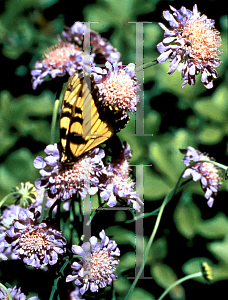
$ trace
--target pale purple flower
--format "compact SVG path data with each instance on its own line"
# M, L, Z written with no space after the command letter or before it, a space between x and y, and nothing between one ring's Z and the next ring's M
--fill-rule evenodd
M35 69L31 71L33 85L33 89L36 89L38 85L42 83L47 76L50 76L52 78L61 77L67 74L71 75L75 72L79 72L83 70L84 66L87 62L87 58L85 58L84 53L83 45L84 37L85 33L89 31L85 25L80 22L75 22L72 27L64 27L62 34L62 37L58 36L59 43L55 46L50 48L45 55L44 59L40 61L35 64ZM89 58L89 64L104 64L108 61L112 63L117 62L120 57L120 53L115 49L104 39L100 37L100 35L93 31L90 31L91 45L91 54Z
M201 163L199 162L195 164L190 168L186 169L183 175L184 178L188 177L192 175L193 180L196 181L200 180L202 188L206 190L205 197L208 200L207 203L209 207L212 207L214 201L214 197L215 197L218 191L218 189L221 184L221 180L220 173L218 169L214 164L210 163L203 162ZM197 150L196 150L192 147L189 146L187 150L180 150L185 156L183 160L184 163L188 166L194 162L201 160L213 160L213 159Z
M40 268L48 265L52 265L56 264L58 260L58 256L64 254L66 251L66 241L61 232L53 228L45 222L39 223L38 220L40 213L33 210L24 209L20 208L18 218L14 220L12 225L9 230L6 231L6 240L8 244L12 246L12 251L17 258L18 259L22 259L25 264L32 266L36 268Z
M47 189L45 193L48 197L60 199L64 201L71 199L74 194L79 193L83 200L87 193L94 195L98 191L99 177L104 166L102 160L105 155L103 150L96 148L91 151L87 154L79 158L75 163L69 164L64 164L60 162L60 153L57 144L52 145L48 145L44 150L47 156L44 160L42 157L37 157L34 161L34 166L39 169L42 176L42 178L35 181L36 188L46 187Z
M12 300L24 300L26 299L26 295L25 294L21 292L21 288L19 287L18 289L15 285L13 289L9 288L8 289L9 292L11 296ZM8 297L5 291L0 287L0 299L3 300L8 300ZM28 298L28 300L37 300L37 297L35 296L33 297Z
M137 93L140 89L135 76L136 76L135 65L132 63L123 68L122 62L114 63L113 66L110 62L106 62L105 68L91 67L91 73L94 77L95 83L99 90L99 101L105 102L107 106L110 105L116 110L128 111L132 113L136 111L136 105L139 100Z
M182 89L186 84L195 85L195 75L201 74L201 80L208 89L213 87L212 77L217 78L217 73L214 67L218 67L221 62L218 58L220 52L218 49L221 39L218 31L214 27L214 20L208 19L206 15L201 16L196 4L195 4L192 11L183 6L178 10L171 6L169 7L173 12L166 11L162 12L164 17L172 28L172 30L168 29L164 24L159 23L160 27L164 30L164 40L157 45L157 49L162 54L156 59L160 63L164 63L169 57L170 61L170 68L168 72L171 76L176 69L183 74L184 81L181 87Z
M118 157L113 159L105 168L106 169L102 172L105 173L101 176L99 188L101 191L100 195L103 197L109 207L113 207L117 205L117 200L120 199L128 204L132 203L134 209L140 212L140 204L143 205L143 203L136 191L134 191L135 183L130 177L130 169L129 160L133 153L130 150L130 146L125 142L120 152Z
M82 246L74 245L72 247L72 253L82 256L82 260L79 262L75 262L71 265L73 270L72 275L68 275L65 282L74 281L77 286L84 285L80 288L80 292L82 295L89 289L93 292L98 292L99 288L103 288L108 285L111 285L113 280L117 280L117 276L114 273L115 267L119 262L119 260L115 260L115 256L120 256L120 251L115 241L109 239L106 235L104 230L102 230L99 235L101 239L101 242L98 242L97 238L94 236L91 237L88 242L83 243Z

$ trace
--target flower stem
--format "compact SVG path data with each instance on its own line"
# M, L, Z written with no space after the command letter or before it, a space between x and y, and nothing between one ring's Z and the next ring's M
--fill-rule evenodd
M144 262L146 262L149 252L151 246L158 228L161 218L162 214L166 204L171 200L174 195L176 191L179 187L181 182L184 171L183 171L178 180L175 187L167 194L160 208L153 231L149 240L147 246L145 250L144 256L144 260L143 260L137 275L130 288L127 295L124 300L127 300L134 289L137 283L138 279L139 279L144 268Z
M144 64L143 65L136 68L136 72L141 71L152 66L156 65L158 63L157 59L154 60L148 63Z
M11 197L15 195L18 195L18 192L12 192L10 193L6 196L0 201L0 208L4 203L5 202Z
M1 289L4 290L8 297L8 300L12 300L11 294L10 293L6 287L2 284L0 282L0 291Z
M57 116L59 104L59 99L56 99L55 102L52 116L51 131L50 144L54 144L55 138L55 131Z
M171 289L185 281L189 279L191 279L197 277L203 276L202 272L198 272L198 273L191 274L184 277L178 280L168 287L159 298L158 300L162 300Z

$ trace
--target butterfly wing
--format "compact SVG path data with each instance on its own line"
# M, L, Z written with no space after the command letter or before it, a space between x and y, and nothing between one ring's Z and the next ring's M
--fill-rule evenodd
M62 155L61 162L65 162L67 163L71 162L84 153L90 150L109 139L114 133L114 128L109 125L108 122L101 119L95 101L91 95L88 85L83 79L82 75L77 77L74 73L70 78L66 86L64 93L60 119L60 136L62 151Z

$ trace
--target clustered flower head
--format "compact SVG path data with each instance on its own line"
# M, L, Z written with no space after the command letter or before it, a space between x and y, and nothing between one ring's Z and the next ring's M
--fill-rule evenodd
M128 206L131 202L135 210L140 211L140 204L144 205L138 194L134 189L135 183L129 176L130 172L129 159L132 155L132 153L130 150L130 146L125 142L118 157L113 159L105 168L104 174L101 177L101 182L99 186L100 190L102 191L100 195L103 197L109 207L114 207L117 203L117 199L121 199L127 202Z
M69 300L85 300L84 297L83 299L80 293L80 290L78 286L76 286L74 290L70 292L69 293Z
M164 24L160 23L159 24L164 31L164 40L157 45L157 49L161 54L157 59L159 63L164 63L170 56L170 68L168 72L171 76L176 69L183 74L184 81L181 87L183 88L187 83L191 85L195 85L195 75L201 74L201 81L204 83L205 87L209 89L213 87L213 83L212 79L217 77L217 73L214 67L218 67L221 62L218 57L220 53L219 48L221 39L218 31L214 27L214 20L208 19L206 15L200 16L200 12L198 12L197 5L195 4L192 11L183 6L178 10L171 6L170 9L174 12L164 11L163 14L164 18L168 21L173 30L168 29Z
M71 76L75 70L83 70L83 51L77 46L73 44L61 42L55 46L48 49L43 60L35 64L35 70L30 71L33 78L33 89L36 89L38 85L42 83L47 75L50 75L53 79L57 76L63 76L67 73Z
M44 56L43 60L35 64L35 70L31 71L33 85L33 89L36 89L39 84L41 84L48 75L55 79L56 75L61 77L68 73L70 76L76 71L80 72L84 69L85 58L83 54L83 46L84 37L86 33L90 34L91 44L91 54L89 60L91 64L95 63L95 64L99 63L104 64L108 61L112 63L117 62L120 57L120 53L115 49L111 46L112 45L100 36L100 35L93 31L89 31L89 30L85 25L80 22L75 22L72 27L65 27L62 33L62 37L58 36L59 42L56 46L50 48Z
M106 60L112 63L117 62L120 58L120 53L114 48L113 48L111 44L94 31L90 30L91 48L91 54L93 58L94 63L105 64ZM84 35L89 33L89 29L83 24L80 22L75 22L73 26L69 28L70 27L64 27L62 34L64 40L70 43L73 43L77 45L81 48L83 47Z
M69 200L74 195L78 192L83 200L87 193L94 195L98 190L98 186L100 173L104 166L102 160L105 155L104 150L97 148L86 154L81 156L78 160L71 164L62 164L60 161L60 153L57 144L53 145L48 145L44 150L47 156L44 160L42 157L37 157L34 161L34 166L39 169L42 176L42 178L35 181L35 184L37 188L43 187L47 188L46 195L52 198L56 197L58 199L65 200Z
M102 242L98 242L97 238L94 236L91 237L88 242L83 243L82 246L74 245L72 247L72 253L82 256L82 260L79 262L75 262L71 265L73 270L72 275L68 275L66 279L67 282L74 280L76 285L79 286L83 285L80 289L80 293L83 295L89 288L93 292L98 292L99 288L103 288L108 285L111 285L113 280L117 280L117 276L114 273L115 267L119 262L119 260L115 260L115 256L120 256L120 251L115 241L109 239L106 235L103 229L99 234Z
M102 115L108 120L108 124L112 125L117 131L125 126L129 119L127 112L134 113L136 110L136 105L139 100L137 93L140 89L136 79L135 65L132 63L123 68L122 62L112 64L106 61L105 68L97 67L93 65L91 69L91 75L94 80L95 84L94 86L96 93L94 97L96 100L98 108Z
M103 69L96 67L92 68L92 74L94 75L94 79L99 90L99 100L106 102L110 105L119 109L126 110L132 113L136 111L136 105L139 99L136 93L140 89L135 78L136 74L135 70L135 65L132 63L128 65L124 69L122 66L122 62L111 64L108 61L105 65L107 68Z
M15 285L13 289L9 288L8 287L8 292L10 293L12 300L26 300L26 296L25 294L21 292L21 288L19 287L18 289ZM3 300L7 300L8 298L8 296L4 290L0 287L0 299ZM37 297L35 296L33 297L28 298L28 300L37 300Z
M18 218L14 220L12 225L9 230L6 231L6 246L12 246L12 251L17 258L18 259L22 259L25 264L32 266L36 268L40 268L49 265L55 265L58 259L58 255L63 255L66 251L66 241L61 232L51 227L45 222L39 223L37 218L40 216L40 212L35 212L31 210L20 208Z
M207 203L209 207L212 207L214 201L214 197L215 197L218 191L218 189L221 184L221 180L220 173L218 169L214 164L210 163L202 162L198 162L191 167L185 170L183 177L185 178L191 175L192 175L193 180L196 181L200 180L201 181L201 185L203 189L206 189L205 198L208 200ZM193 148L189 146L187 150L180 150L185 156L183 160L184 163L188 166L192 163L201 160L212 160L210 157Z
M12 246L7 243L5 239L6 235L6 230L8 230L12 224L15 219L18 219L19 210L22 209L19 205L12 205L6 208L5 208L1 216L0 217L0 259L4 260L8 260L8 256L9 257L12 259L17 259L17 257L13 254L12 250Z

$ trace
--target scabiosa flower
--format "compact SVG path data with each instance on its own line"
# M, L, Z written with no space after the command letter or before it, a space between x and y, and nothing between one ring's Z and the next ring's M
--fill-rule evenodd
M201 80L208 89L213 87L212 77L217 78L217 73L214 67L218 67L221 62L218 58L220 52L218 49L221 39L218 31L214 27L215 20L208 19L206 15L200 16L200 12L198 12L197 5L195 4L192 11L183 6L178 10L171 6L169 8L173 11L173 15L168 11L164 11L163 14L164 18L168 21L173 30L169 30L164 24L160 23L159 24L164 31L164 40L156 46L161 55L156 59L161 63L165 62L170 56L170 68L168 72L171 76L176 69L181 72L184 79L184 81L181 87L182 89L186 84L195 85L195 75L198 75L201 71Z
M72 196L78 192L83 199L84 199L87 193L94 195L98 190L99 177L101 172L104 167L102 159L105 155L104 150L97 148L94 149L90 152L80 157L75 163L71 164L62 164L60 161L60 153L56 144L53 145L48 145L44 150L47 156L44 160L42 157L37 157L34 161L34 166L39 169L43 169L40 172L43 178L35 180L35 184L37 188L43 187L47 188L46 195L52 198L56 197L58 199L64 200L68 200L72 198Z
M128 122L129 118L126 112L127 111L132 113L136 111L136 105L139 100L137 93L140 89L135 77L136 73L134 69L136 65L132 64L127 65L125 69L122 66L122 62L111 64L108 62L105 63L106 69L93 66L91 69L91 73L93 76L95 82L95 86L98 90L97 96L100 108L105 116L109 115L107 118L110 124L112 124L118 130L124 127L127 122Z
M79 262L75 262L71 265L73 270L72 275L67 275L66 282L75 280L75 284L78 286L83 285L80 289L80 293L83 295L89 288L93 292L98 292L99 287L103 288L107 285L111 285L113 280L117 280L117 276L114 273L115 267L119 262L119 260L115 260L114 256L120 256L120 251L115 241L109 239L106 235L103 229L99 234L102 242L98 242L96 237L94 236L91 237L88 242L83 243L82 246L72 245L72 253L82 256L82 260L78 263Z
M37 193L38 195L36 199L36 202L29 207L30 208L28 209L33 208L41 213L42 209L43 201L45 201L45 209L49 208L54 204L57 199L58 198L54 198L46 197L44 200L45 188L43 187L39 189L37 189ZM64 202L62 207L65 211L69 211L69 202ZM55 206L52 212L55 214L57 213L57 206Z
M203 189L206 189L205 198L208 200L207 203L209 207L212 207L214 200L214 198L218 191L218 189L221 184L221 180L220 173L218 169L214 164L202 162L203 163L197 163L190 168L186 169L183 175L184 179L185 178L191 175L192 175L194 181L198 181L199 180L201 181L201 185ZM184 163L188 166L192 163L201 160L214 160L199 151L194 149L194 148L189 146L187 150L180 150L181 152L182 153L186 155L183 160Z
M8 260L8 256L9 257L12 259L16 259L17 257L13 254L11 245L7 243L5 239L6 235L6 230L8 230L12 224L14 220L18 218L19 211L20 209L24 210L18 205L12 205L10 206L5 208L0 218L0 259L4 260Z
M16 199L16 204L18 204L22 207L25 208L29 206L36 201L37 194L35 186L29 182L26 182L24 185L23 181L20 185L20 186L13 188L14 196Z
M94 59L95 64L99 63L103 64L107 61L113 63L118 61L120 57L120 53L114 48L113 49L112 45L103 38L97 33L93 31L90 31L91 47L91 53ZM83 45L84 37L85 33L89 30L83 23L79 22L75 22L72 27L64 27L62 34L64 40L70 43L74 43L82 49Z
M42 83L47 75L50 75L53 79L57 76L64 76L67 72L70 76L77 70L83 70L83 51L79 49L76 45L69 43L59 42L59 44L54 47L50 48L45 55L45 57L42 61L35 63L35 70L32 70L31 72L33 84L33 89L36 89L38 85Z
M48 265L52 265L56 264L58 259L58 255L64 254L66 251L66 241L61 232L56 230L52 228L44 222L40 223L39 224L38 220L40 213L27 210L20 209L18 219L14 220L13 224L10 229L6 231L6 241L12 246L13 252L17 257L17 259L22 259L25 264L32 266L36 268L40 268Z
M45 55L45 57L42 61L35 63L35 70L31 71L33 85L33 89L36 89L38 85L42 83L47 75L50 75L53 79L57 76L63 76L68 73L70 76L76 71L80 72L83 68L84 63L83 48L83 44L85 32L89 32L86 26L79 22L77 22L71 27L65 27L63 30L62 37L58 36L59 43L58 45L49 49ZM90 30L91 43L91 47L92 51L90 57L90 64L95 63L105 64L106 61L109 61L113 63L118 61L120 57L120 53L115 49L104 39L100 37L100 35Z
M138 211L140 211L140 204L143 204L137 192L134 190L135 182L133 182L129 175L130 171L129 163L128 159L132 156L132 152L130 151L130 147L126 142L124 144L118 158L113 159L106 167L105 171L102 172L105 173L101 176L99 188L102 191L100 195L103 197L109 207L114 207L117 203L117 199L121 199L127 202L128 206L132 202L134 208Z
M19 287L18 289L15 285L13 289L9 288L8 289L9 292L11 296L12 300L24 300L26 299L26 295L25 294L21 292L21 288ZM3 289L0 288L0 299L3 300L7 300L8 298L8 297L6 293ZM37 298L35 295L34 297L31 297L27 300L37 300Z
M79 287L76 287L74 290L69 293L69 300L80 300L85 300L84 298L82 299L81 296L80 292Z

